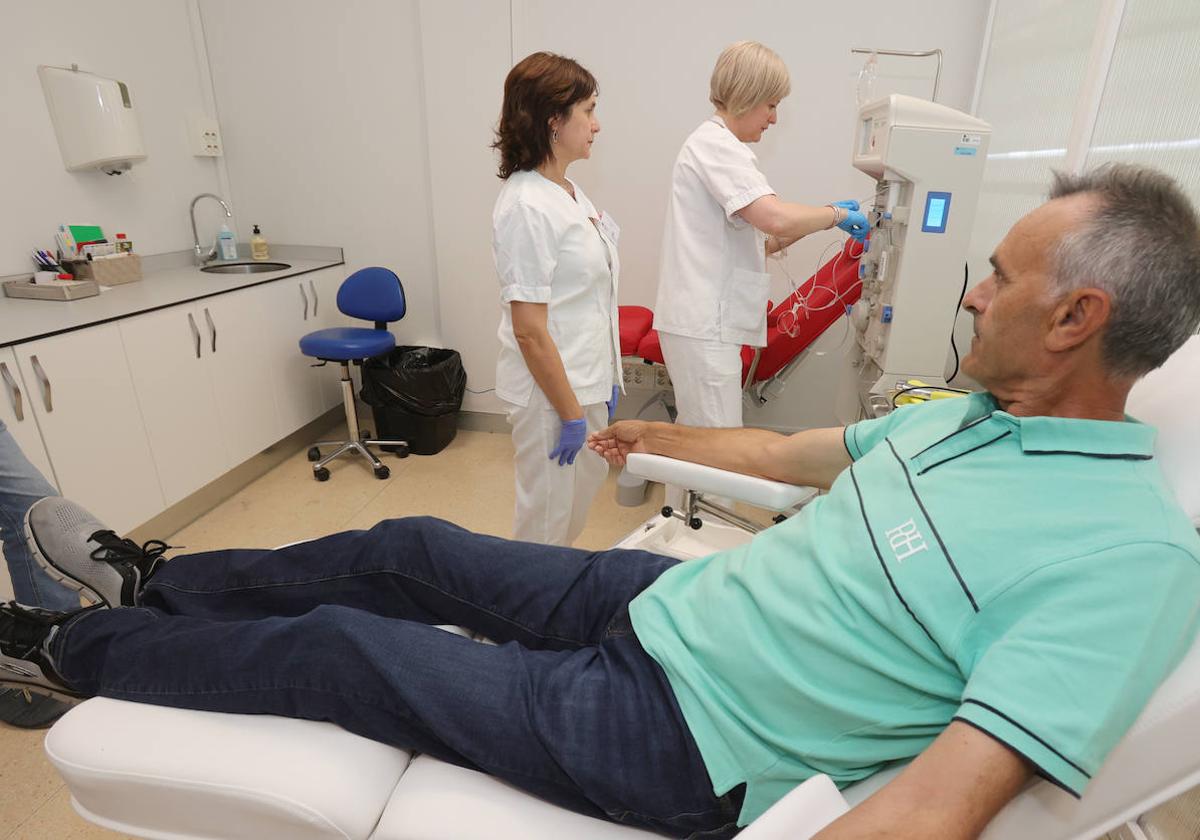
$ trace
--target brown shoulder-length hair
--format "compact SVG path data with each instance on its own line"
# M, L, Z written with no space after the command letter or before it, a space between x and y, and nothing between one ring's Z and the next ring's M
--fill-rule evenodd
M551 156L551 133L549 122L552 117L566 117L573 105L597 92L597 85L594 76L574 60L546 52L536 52L526 57L512 68L505 80L503 105L492 148L500 151L499 178L506 179L515 171L535 169Z

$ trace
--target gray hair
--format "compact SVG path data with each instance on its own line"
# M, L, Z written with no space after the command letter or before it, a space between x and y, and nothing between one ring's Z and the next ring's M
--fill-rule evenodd
M1062 293L1088 286L1109 292L1113 311L1101 342L1103 360L1113 375L1139 377L1163 364L1170 355L1187 341L1200 322L1200 223L1189 199L1171 178L1151 168L1129 164L1110 163L1077 176L1056 172L1050 199L1088 192L1099 200L1100 208L1085 224L1063 236L1052 255L1055 291Z

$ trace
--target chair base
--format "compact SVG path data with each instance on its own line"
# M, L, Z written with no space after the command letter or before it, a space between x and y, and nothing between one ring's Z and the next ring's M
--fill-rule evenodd
M409 455L409 444L404 440L377 439L371 438L360 430L352 380L348 361L341 361L341 385L349 438L345 440L319 441L308 452L308 459L313 462L313 477L319 481L329 480L330 474L326 464L345 454L358 454L369 462L376 477L382 480L390 477L390 471L368 447L372 445L394 446L398 457L403 458ZM322 458L320 451L321 446L337 446L336 450Z

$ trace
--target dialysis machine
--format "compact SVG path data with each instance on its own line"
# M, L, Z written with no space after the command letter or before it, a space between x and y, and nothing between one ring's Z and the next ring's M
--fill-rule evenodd
M873 206L865 209L872 225L869 248L861 259L862 296L850 312L858 346L852 351L852 362L858 370L858 400L868 418L891 407L887 395L915 379L931 386L943 385L948 348L957 313L955 303L964 284L966 258L991 130L990 124L946 106L896 93L861 107L854 142L853 165L878 181Z

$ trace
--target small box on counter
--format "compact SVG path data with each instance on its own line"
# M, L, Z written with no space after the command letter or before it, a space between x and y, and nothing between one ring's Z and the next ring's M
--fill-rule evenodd
M141 280L142 276L140 256L130 253L96 258L91 260L68 261L64 266L76 279L96 281L99 285L110 286Z
M50 283L34 283L32 279L26 280L19 279L2 282L4 293L7 297L49 300L70 300L99 295L99 287L95 281L89 280L54 281Z

